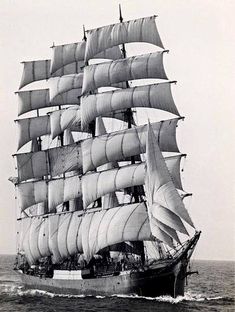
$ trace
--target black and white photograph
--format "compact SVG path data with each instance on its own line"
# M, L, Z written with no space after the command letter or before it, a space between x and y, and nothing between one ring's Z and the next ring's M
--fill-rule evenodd
M0 143L1 147L0 168L0 312L100 312L140 312L235 311L235 143L234 82L235 77L234 0L0 0Z

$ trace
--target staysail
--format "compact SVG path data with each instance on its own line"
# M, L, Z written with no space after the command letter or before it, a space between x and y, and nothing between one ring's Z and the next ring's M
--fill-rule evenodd
M174 230L187 234L187 231L181 220L182 219L192 226L193 224L189 215L179 195L176 190L171 177L164 160L156 140L156 138L150 123L148 126L148 132L146 146L146 178L145 182L148 205L148 212L150 221L150 225L153 235L159 239L158 234L155 230L155 224L159 221ZM169 231L164 231L169 234Z

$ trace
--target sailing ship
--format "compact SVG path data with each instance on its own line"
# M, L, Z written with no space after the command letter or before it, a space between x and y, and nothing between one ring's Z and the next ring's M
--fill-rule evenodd
M185 279L193 272L188 271L189 261L200 235L196 230L184 203L185 198L191 194L184 191L181 180L181 161L186 155L179 152L176 140L176 127L181 118L172 96L171 85L175 82L168 79L163 64L164 48L158 32L154 15L124 22L120 8L120 22L115 24L84 31L82 42L53 46L53 59L23 62L23 74L18 94L19 104L18 116L32 114L26 118L16 119L19 133L18 151L15 155L18 176L10 179L16 187L19 212L17 238L17 259L15 267L26 287L41 289L57 293L93 295L134 294L147 296L170 295L174 297L184 294ZM138 124L138 113L144 108L154 115L161 111L174 115L173 118ZM132 43L144 43L154 46L155 51L147 54L128 56L126 46ZM46 81L47 89L21 89L30 84L42 80Z

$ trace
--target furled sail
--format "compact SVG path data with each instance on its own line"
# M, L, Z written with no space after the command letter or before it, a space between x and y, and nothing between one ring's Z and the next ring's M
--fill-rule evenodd
M18 128L18 148L16 149L19 149L28 142L41 136L45 135L50 134L50 120L49 116L41 116L37 117L21 119L16 120Z
M81 66L85 66L84 59L85 55L86 41L82 41L82 42L53 46L53 54L51 64L51 73L55 72L66 65L75 62L81 62ZM102 51L93 58L111 59L113 60L117 59L120 59L122 56L120 49L117 45L115 47Z
M52 75L50 74L51 60L40 60L38 61L33 61L23 62L24 67L23 69L23 73L19 89L20 89L29 84L33 82L43 80L47 80L50 78L55 77L59 77L65 75L74 74L82 72L82 68L84 65L84 63L78 62L74 62L70 64L66 65L55 72Z
M115 168L99 172L96 172L85 175L82 178L82 186L83 204L85 208L90 204L100 197L106 194L114 192L118 190L130 187L144 184L145 176L145 163L139 163L125 166L119 168ZM165 158L166 164L176 188L182 189L182 186L180 176L180 160L183 155L178 155L174 156Z
M82 221L82 243L84 255L87 261L89 261L95 253L104 248L111 245L125 241L133 241L152 240L147 213L147 209L145 203L138 203L134 204L126 205L105 210L86 213Z
M143 42L150 43L163 48L163 46L159 35L157 29L154 16L150 16L152 17L147 17L115 24L110 25L87 31L87 42L85 54L85 60L87 61L92 58L98 53L112 47L123 43L138 42Z
M83 168L84 173L97 167L109 162L125 160L125 158L144 153L146 148L146 139L147 125L144 125L133 128L111 133L97 137L88 139L82 142ZM167 152L179 152L176 141L176 128L179 118L172 119L158 122L152 124L153 130L157 138L157 140L161 150Z
M84 80L82 90L83 95L100 87L105 87L110 86L114 84L131 80L149 78L163 79L167 79L163 64L163 52L158 52L136 56L131 57L114 61L91 65L84 67Z
M81 98L81 104L82 128L86 128L88 124L98 116L104 116L109 112L126 109L128 108L141 107L155 108L169 112L179 116L179 113L176 107L172 95L169 81L165 83L156 84L140 86L129 88L122 90L117 90L109 92L100 93L96 94L86 95Z
M35 178L40 178L49 175L53 177L63 173L75 170L76 171L80 170L82 164L80 147L80 143L78 142L73 144L65 146L53 148L33 153L26 153L16 154L17 165L19 181L24 181L28 179Z
M158 234L155 230L158 221L174 230L187 234L187 231L182 223L181 218L193 227L191 219L177 191L176 190L169 172L156 140L156 138L150 123L148 126L148 130L146 146L146 179L145 183L146 187L146 192L148 203L148 211L150 222L151 231L154 236L159 239Z
M62 105L78 105L80 104L80 100L77 96L81 94L81 88L79 89L72 89L57 96L52 100L54 101L50 101L49 94L49 89L44 89L25 91L19 91L17 92L18 96L18 104L19 102L18 109L18 116L33 110L50 107Z

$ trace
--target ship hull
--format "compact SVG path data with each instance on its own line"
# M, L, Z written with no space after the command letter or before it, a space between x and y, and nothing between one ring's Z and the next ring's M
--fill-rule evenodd
M92 278L73 280L69 279L61 279L47 278L36 276L28 275L18 271L23 283L26 288L42 290L58 294L79 295L107 295L109 296L115 294L135 294L141 296L145 296L154 297L164 295L169 295L173 297L182 296L184 295L185 280L187 275L187 266L193 251L200 236L200 232L199 231L187 245L178 255L176 258L157 263L153 266L141 271L139 270L123 271L117 276L114 275Z
M187 267L182 261L168 268L151 269L141 272L124 271L120 275L76 280L62 280L50 278L42 278L35 276L19 273L23 283L26 288L43 290L59 294L80 295L102 295L125 294L134 294L142 296L149 296L154 297L162 295L169 295L173 297L180 295L184 295L184 286Z

